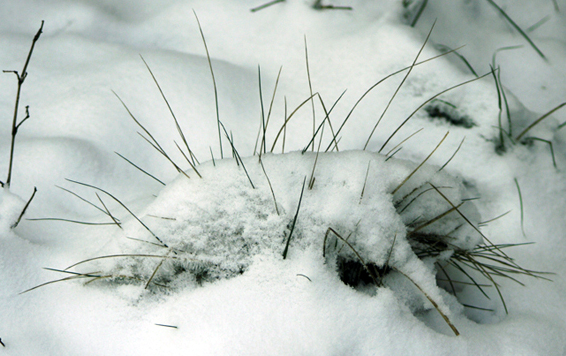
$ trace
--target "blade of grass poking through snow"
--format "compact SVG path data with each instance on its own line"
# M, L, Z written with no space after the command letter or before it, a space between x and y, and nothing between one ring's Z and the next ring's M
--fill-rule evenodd
M260 145L259 151L259 155L261 158L262 153L265 153L265 147L264 149L265 144L266 126L266 122L265 117L263 99L262 91L261 78L261 70L259 64L258 66L258 82L259 94L261 113L261 121L260 130L262 138ZM254 155L255 153L255 148L254 150ZM257 141L256 139L256 143L257 145Z
M360 204L361 204L365 191L366 186L370 168L371 161L368 161L368 165L365 176L364 181L364 182L360 196L359 203Z
M224 125L220 120L219 122L223 131L231 146L233 154L235 155L235 159L237 164L241 164L248 179L253 189L255 189L255 187L251 179L243 162L239 154L234 145L233 141L228 134L228 133Z
M323 136L324 131L324 127L323 125L322 129L316 154L310 179L309 180L309 187L308 185L309 190L312 190L316 179L314 175L318 159L320 151L320 148Z
M500 84L497 77L495 73L496 69L492 66L490 64L491 72L493 76L496 88L498 100L498 118L499 136L500 136L499 140L499 144L497 148L497 150L502 152L505 151L505 144L503 134L504 131L502 125L502 100L501 93Z
M315 93L311 96L310 96L306 99L297 107L295 109L288 117L287 116L284 123L278 132L275 138L270 151L272 153L274 149L278 139L281 134L286 127L287 124L297 111L316 95L319 93Z
M414 27L418 21L423 12L427 5L428 1L429 0L423 0L421 5L418 11L412 21L410 25L412 27Z
M516 137L515 141L520 141L523 136L535 126L552 114L563 107L566 106L566 102L563 102L543 115L531 124ZM563 125L559 126L560 127Z
M158 264L154 270L152 274L145 285L144 289L148 289L149 286L151 282L154 278L160 268L166 260L166 258L163 258ZM171 249L167 254L166 256L168 256L171 251Z
M162 181L157 178L153 175L149 173L135 164L131 161L119 153L115 151L114 153L116 154L134 167L143 173L152 178L161 184L165 186L166 184Z
M458 208L441 192L439 188L432 184L433 183L428 182L429 185L447 202L453 207L454 207L456 211L466 222L467 223L486 241L492 246L496 248L503 256L510 259L509 256L502 251L495 245L476 227ZM513 264L519 268L520 268L517 264Z
M306 35L304 35L305 57L307 76L311 98L312 113L313 125L313 138L315 135L316 123L315 110L313 96L312 84L311 79L309 67L307 40ZM314 142L313 140L312 146L312 150L314 153Z
M507 13L492 0L487 0L492 6L498 10L500 14L502 14L505 19L521 34L533 48L543 59L548 60L545 56L541 51L528 36L507 14Z
M287 128L286 130L287 114L287 101L285 96L284 101L284 118L283 133L282 152L283 155L284 153L285 144L286 138L286 134Z
M73 223L85 225L115 225L115 223L113 222L87 222L68 219L62 218L29 218L25 220L32 221L59 221Z
M414 60L406 74L399 85L387 104L381 115L371 131L369 136L363 148L364 151L367 147L374 133L395 97L412 71L416 64L420 55L424 49L431 35L435 25L436 19L430 29L425 39Z
M88 278L99 277L101 277L93 274L94 273L99 273L97 272L91 272L93 273L78 274L60 279L47 282L41 284L26 290L19 293L19 295L24 294L44 286L60 282L77 279Z
M548 144L550 149L554 167L557 168L557 166L554 153L552 141L535 137L529 137L527 140L544 142Z
M265 126L264 132L262 138L262 143L259 145L264 147L264 153L266 153L265 146L266 144L265 139L265 132L269 124L270 119L273 106L280 77L282 69L282 66L281 66L278 73L275 84L266 120L261 122L257 137L256 142L254 149L254 156L257 151L257 147L260 135L261 135L263 126ZM263 101L261 98L261 88L260 90L260 100L262 112L262 120L263 118ZM259 80L261 85L261 77ZM259 65L258 68L259 71Z
M456 155L462 146L465 140L465 137L464 137L455 151L452 155L443 166L439 168L438 172L442 171L450 162Z
M140 57L144 63L159 91L168 108L169 111L174 120L177 130L191 157L195 156L189 146L185 136L173 111L163 91L155 76L147 63L141 54ZM198 171L195 166L185 155L181 150L187 161L191 167L200 178L203 178Z
M438 93L424 102L405 119L396 129L389 137L382 146L378 152L379 154L389 142L402 127L422 108L427 104L441 95L447 92L475 81L482 79L487 76L491 74L491 72L483 75L479 77L463 82L448 88Z
M286 0L274 0L269 2L251 9L250 10L251 12L255 12L261 10L270 6L276 4L280 2L284 2Z
M67 181L80 185L94 189L106 194L120 205L133 217L157 240L164 246L168 248L167 244L162 241L156 234L152 232L153 231L135 215L129 208L118 199L114 196L108 192L98 187L89 184L76 181L70 179L66 179Z
M302 188L300 196L298 203L297 209L292 222L288 238L282 255L284 260L285 259L286 259L290 243L294 230L299 213L302 200L305 186L306 182L306 175L305 177L302 186Z
M523 236L526 237L526 236L524 228L524 209L522 195L518 181L515 177L514 180L517 190L519 199L520 207L520 208L521 228Z
M357 100L336 132L335 137L338 137L338 135L341 131L351 116L355 109L364 98L375 88L380 84L386 80L404 71L419 65L446 55L455 51L462 48L462 46L455 49L438 55L406 67L401 69L386 76L374 84L364 92L361 97ZM326 150L327 151L329 150L333 143L335 143L334 139L329 145Z
M20 214L15 222L11 225L11 229L12 229L16 228L19 224L22 218L29 206L31 202L35 196L37 189L38 188L34 187L34 190L31 196L26 203Z
M320 94L317 95L320 101L322 106L325 113L325 119L320 123L315 132L315 133L309 142L302 151L303 155L308 149L314 141L320 130L322 129L326 122L328 122L329 126L331 129L333 137L335 138L334 133L330 119L330 114L338 102L342 97L345 93L347 91L344 91L338 98L334 103L330 109L330 111L327 110L323 100ZM338 152L339 150L337 144L336 143L335 148Z
M391 194L393 195L411 178L425 163L434 153L440 146L444 141L450 132L448 131L437 145L432 151L409 175L393 190Z
M220 128L221 124L219 116L219 112L218 95L216 82L211 61L211 59L205 38L200 22L197 15L193 9L193 12L197 22L202 39L205 49L210 70L213 83L215 99L216 116L217 120L218 134L220 151L221 155L221 159L223 159L222 137Z
M107 214L112 220L116 226L117 225L120 229L122 229L121 224L118 219L113 216L110 211L102 200L97 192L95 192L95 194L100 202L104 208Z
M177 256L161 255L139 254L116 254L110 255L100 256L83 260L67 267L65 270L68 270L79 265L93 261L102 259L113 258L127 258L136 257L149 258L172 259L180 259ZM201 261L187 258L183 258L192 261L200 262Z
M456 50L453 50L449 47L445 45L439 44L434 46L436 47L435 48L440 51L452 51L466 66L471 72L474 76L478 77L477 73L465 57L457 52Z
M484 221L478 223L478 225L479 227L484 226L486 226L491 222L503 217L510 213L513 210L508 210L508 211L494 218Z
M405 277L414 285L418 288L421 292L431 303L434 307L439 313L448 325L452 330L456 336L459 336L460 334L456 327L454 326L448 317L448 316L443 313L440 309L438 305L420 286L412 279L406 274L398 269L394 267L391 268Z
M425 128L421 128L406 138L397 145L390 150L385 156L388 156L395 150L404 143L424 129ZM392 154L391 156L393 156Z
M138 132L138 134L156 150L166 158L174 167L178 172L184 174L187 178L191 178L168 156L168 155L158 142L148 130L138 121L122 99L118 95L117 93L112 90L112 93L116 96L128 113L129 115L140 128L147 134L149 138L145 137L145 136Z
M274 202L275 208L277 215L280 215L277 202L272 185L270 180L265 169L263 162L260 155L259 161L264 174L266 178L272 195Z

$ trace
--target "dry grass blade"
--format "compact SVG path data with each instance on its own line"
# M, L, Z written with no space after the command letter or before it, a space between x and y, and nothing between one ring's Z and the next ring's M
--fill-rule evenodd
M566 106L566 102L563 102L543 115L530 125L517 136L515 140L520 141L523 136L535 126L550 115L552 114L563 107Z
M284 2L286 0L273 0L269 2L251 9L250 10L251 12L255 12L263 9L278 3L280 2Z
M164 246L168 248L167 244L162 241L156 234L151 231L148 226L139 219L129 208L118 199L114 196L108 192L96 186L80 182L68 179L66 179L66 180L76 184L88 187L97 190L106 194L120 205L133 217L157 240Z
M270 152L273 152L274 149L279 137L284 130L285 130L287 125L290 120L299 109L303 106L316 95L318 95L318 93L314 93L313 95L309 96L309 98L305 99L300 105L295 108L288 117L285 114L286 118L284 123L278 132L275 138L271 148Z
M105 222L107 223L101 222L87 222L68 219L62 218L29 218L25 220L34 221L60 221L73 223L85 225L115 225L115 223L113 222Z
M99 273L97 272L91 272L93 273L88 273L82 274L78 273L75 275L56 280L51 281L43 283L19 293L21 295L29 292L44 286L60 282L77 279L86 278L92 278L101 277L93 274L94 273Z
M259 161L264 174L266 178L272 195L274 202L275 208L277 215L280 215L280 211L279 211L277 202L272 185L270 180L265 169L263 162L260 155L260 157Z
M448 131L442 139L428 156L422 161L420 165L415 168L391 193L393 195L412 177L425 163L434 153L440 146L444 141L448 135L449 133Z
M380 153L393 137L412 117L422 108L427 104L441 95L447 92L462 86L481 79L489 75L491 72L478 77L464 82L463 82L448 88L438 93L430 98L424 102L405 119L396 129L389 137L382 146L378 152Z
M411 138L423 130L425 128L421 128L403 140L386 153L385 156L389 156L393 151L397 152L400 150L394 151L400 146ZM394 152L391 156L392 156L395 154Z
M163 258L158 264L150 277L147 281L145 285L144 289L147 289L157 273L160 268L166 260L166 258ZM171 250L167 253L167 257L171 251Z
M303 183L301 192L298 204L296 213L295 213L287 240L285 248L283 252L283 259L286 259L292 235L293 234L296 223L299 213L302 200L305 186L306 182L306 175L303 182Z
M197 14L193 9L193 12L197 22L202 39L205 49L211 75L213 83L215 99L216 116L217 120L218 134L220 151L221 155L221 159L223 159L223 153L220 124L221 125L219 114L219 110L218 95L217 86L213 69L209 52L204 34L199 20Z
M271 100L267 116L267 117L264 121L263 108L263 103L261 85L261 80L260 71L258 66L259 87L260 95L260 101L262 113L262 119L256 140L256 144L254 148L254 156L257 151L257 146L259 139L260 135L263 130L262 140L260 144L260 154L261 152L261 147L263 147L263 153L266 153L266 131L269 124L270 119L273 106L281 73L283 67L280 67L276 80Z
M507 13L492 0L487 0L493 7L497 9L499 13L503 15L503 16L527 41L533 48L543 59L547 60L547 59L540 49L538 48L525 32L509 17Z
M78 262L64 269L67 270L82 264L93 261L102 259L113 258L126 258L135 257L150 258L173 259L180 259L176 256L162 255L138 254L115 254L113 255L108 255L91 258ZM192 259L187 259L193 261L199 261Z
M435 25L436 20L431 27L431 28L425 39L423 44L419 50L414 60L406 74L394 93L391 97L384 110L376 123L371 131L369 136L363 148L364 151L367 147L374 133L395 97L412 71L416 64L420 55L424 49L431 35Z
M524 209L522 196L519 184L517 179L515 177L514 180L518 193L519 200L520 204L520 210L521 224L521 228L523 236L526 237L525 231L524 228Z
M434 47L438 49L438 50L445 51L453 51L453 52L466 66L471 72L474 76L478 77L477 73L467 59L456 51L454 49L454 51L449 47L448 46L439 44Z
M428 221L411 230L409 233L409 237L410 236L421 230L426 227L441 219L447 215L451 213L463 205L466 202L462 202L457 206L451 208L442 213Z
M114 153L116 154L138 170L152 178L161 184L165 186L166 184L162 181L138 166L128 159L119 153L117 152Z
M34 187L34 190L31 196L25 205L17 219L11 226L10 228L12 229L16 228L19 224L22 218L29 206L31 202L35 196L37 189L38 188Z
M462 146L465 140L465 137L464 137L455 151L452 155L443 166L439 168L438 172L442 171L450 162L456 155Z
M315 108L314 104L313 95L312 85L309 67L308 52L306 35L304 36L305 56L306 66L307 76L311 98L312 113L313 125L313 138L315 135L316 125ZM314 153L314 142L313 140L312 146L312 150Z
M181 128L179 123L160 85L151 69L143 57L140 54L140 57L144 63L159 91L161 95L167 106L170 113L173 118L178 132L189 153L189 155L194 156L192 151L189 146L183 131ZM193 163L187 159L191 167L197 174L201 178L202 178ZM185 154L181 151L183 155Z
M335 137L341 132L346 123L349 119L360 102L375 88L380 84L386 80L404 71L417 66L425 63L432 60L439 58L455 51L462 48L462 46L455 49L438 55L406 67L401 69L386 76L374 84L364 92L358 100L357 100L336 132ZM336 142L334 141L329 144L326 150L327 152L332 145Z
M326 123L328 123L332 133L333 137L333 141L336 143L334 148L339 151L336 138L330 118L330 114L343 96L347 90L344 90L338 98L333 104L329 111L328 111L320 94L317 95L320 101L322 106L325 113L325 118L319 125L314 134L309 142L302 151L303 155L307 151L309 146L314 143L314 141L319 132Z
M429 300L434 307L439 313L448 325L452 330L456 336L459 336L460 334L456 327L454 326L448 317L448 316L443 313L440 309L438 305L420 286L412 279L406 274L399 270L399 269L393 267L391 268L405 277L420 290L423 295Z
M95 194L100 202L104 208L108 216L111 218L115 225L116 225L121 229L122 229L121 224L118 219L113 216L110 211L107 207L106 205L100 197L98 193L96 191Z

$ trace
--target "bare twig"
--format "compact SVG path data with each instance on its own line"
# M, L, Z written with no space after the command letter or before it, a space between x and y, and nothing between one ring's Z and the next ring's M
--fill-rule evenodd
M38 188L34 187L34 190L31 196L25 205L17 220L11 227L13 229L17 227L21 220L27 209L34 197L37 191L37 189Z
M29 117L29 106L26 106L26 117L18 123L17 119L22 86L28 74L27 70L35 45L43 31L44 20L43 22L42 20L40 28L34 37L26 60L20 75L17 71L11 70L4 70L3 73L14 73L16 76L18 81L18 85L14 109L14 112L12 124L10 154L8 171L7 180L1 185L9 188L10 186L12 176L13 160L15 144L15 140L18 129L22 123L26 121Z

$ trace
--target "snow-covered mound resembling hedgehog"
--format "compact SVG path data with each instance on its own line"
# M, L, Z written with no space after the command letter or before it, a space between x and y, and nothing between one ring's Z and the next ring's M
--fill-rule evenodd
M293 153L248 157L238 165L230 158L197 166L202 179L191 171L186 172L190 178L182 174L164 188L154 201L135 219L125 224L123 234L136 239L119 239L119 252L140 257L118 258L103 263L116 276L129 276L151 282L152 286L175 285L189 276L201 282L237 276L244 273L258 254L274 254L291 259L297 250L314 249L325 255L329 268L335 268L343 281L355 287L367 284L368 277L379 286L395 283L395 274L406 277L442 306L435 279L434 262L442 263L449 259L454 251L469 251L483 241L481 235L470 226L479 222L479 215L472 202L464 202L468 197L461 181L432 166L424 165L419 168L417 164L365 151L348 151L336 153ZM427 304L422 294L413 287L420 301L420 308ZM417 296L403 296L409 301Z

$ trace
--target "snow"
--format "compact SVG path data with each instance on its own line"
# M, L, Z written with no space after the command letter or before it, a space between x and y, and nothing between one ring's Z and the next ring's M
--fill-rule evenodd
M566 1L545 1L495 1L524 30L548 16L547 21L527 34L546 56L544 60L487 1L430 1L414 28L407 24L421 2L383 1L337 0L331 4L353 6L353 10L314 10L310 1L290 0L251 13L262 1L8 1L0 11L0 69L21 70L34 34L45 19L44 31L36 45L22 90L20 115L29 104L31 118L19 128L11 186L0 189L0 313L0 353L8 355L135 355L175 353L207 355L566 355L566 309L564 196L566 159L565 110L558 110L524 135L552 142L556 169L547 142L506 142L506 152L496 151L499 138L497 90L492 75L452 90L425 105L381 148L395 130L415 109L441 91L475 77L459 56L450 54L414 67L363 151L365 142L407 72L401 72L370 91L349 115L357 100L380 79L412 64L434 22L434 29L418 61L440 55L440 45L456 48L480 76L489 72L491 64L498 65L511 116L511 128L503 106L502 127L514 137L565 99ZM506 305L492 286L483 288L489 299L474 285L447 283L439 267L489 241L495 244L536 243L504 249L520 266L530 270L554 272L550 281L519 275L524 287L508 279L495 277ZM16 81L11 73L0 79L0 181L7 172ZM238 165L226 136L220 154L213 83L194 9L205 36L218 89L219 116L241 157ZM141 55L155 75L199 163L192 169L175 145L186 147ZM362 262L378 271L379 287L359 280L351 287L340 279L365 270ZM136 133L149 137L130 117L128 110L186 173L182 174ZM271 112L260 162L256 142L262 117L258 75L260 70L264 117ZM50 281L75 276L60 271L87 259L119 254L138 255L96 259L73 266L69 271L100 277L61 281L20 293ZM326 124L311 147L313 109L318 127L331 107L346 89L330 114L332 128ZM285 120L311 94L305 61L307 54L313 97L292 116L284 133L277 135ZM346 116L351 115L338 136L340 152L324 152ZM439 251L425 254L422 239L439 238ZM34 187L39 189L20 224L12 229ZM164 186L113 153L117 152L163 182ZM59 218L105 225L85 225L36 218ZM455 280L470 281L463 272L450 271ZM77 194L101 208L96 209L67 191ZM271 101L280 67L281 73L272 107ZM440 312L458 329L457 337ZM439 171L465 139L458 153ZM492 284L476 274L479 283Z

